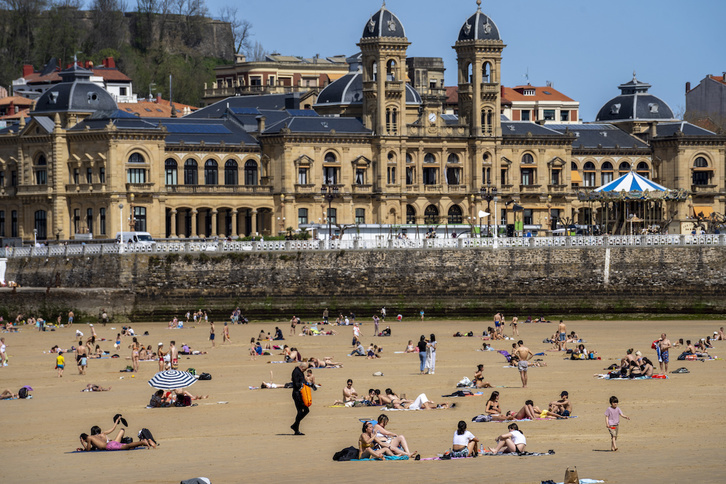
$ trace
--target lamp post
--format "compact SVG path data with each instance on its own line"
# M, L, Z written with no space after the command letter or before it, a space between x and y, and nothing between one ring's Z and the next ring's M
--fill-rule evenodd
M124 248L123 241L123 204L119 203L120 216L119 221L120 233L119 231L120 238L119 253L122 253Z
M552 217L552 209L551 211L552 203L552 196L548 194L547 199L547 204L548 214L550 225L550 229L551 231L555 230L556 226ZM551 234L554 235L554 233Z
M495 228L494 233L494 242L493 247L496 249L498 246L498 234L497 213L497 204L499 200L499 196L498 195L494 195L493 199L495 208L494 209L494 216L495 214L494 221Z
M33 229L34 237L34 247L37 246L37 229Z
M487 227L488 225L487 235L490 235L491 231L490 222L491 217L490 204L492 200L493 200L497 193L497 188L488 184L484 187L481 187L480 191L482 196L487 202L487 222L488 220ZM495 215L495 222L496 220L496 213ZM495 213L496 211L496 205L495 207ZM481 226L480 228L480 234L481 232Z
M329 235L329 241L333 240L332 239L332 233L331 214L332 202L338 195L338 187L333 185L323 185L321 188L321 194L328 203L327 219L328 223Z

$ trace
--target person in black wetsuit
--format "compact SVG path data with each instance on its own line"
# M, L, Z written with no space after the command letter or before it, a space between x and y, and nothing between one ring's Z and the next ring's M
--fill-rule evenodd
M302 387L306 384L306 381L304 373L308 366L307 362L302 362L293 370L291 378L292 380L292 398L297 411L295 421L291 427L295 435L304 435L299 429L300 422L309 412L309 408L303 402L301 392Z

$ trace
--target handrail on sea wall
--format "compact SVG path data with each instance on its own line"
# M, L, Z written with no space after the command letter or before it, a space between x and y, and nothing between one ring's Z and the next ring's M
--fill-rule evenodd
M647 248L652 247L685 247L726 246L726 234L703 234L699 235L639 235L524 237L404 239L394 238L382 240L337 240L243 241L201 241L187 240L155 242L151 244L141 243L120 245L116 243L88 244L78 244L0 248L0 258L45 257L62 257L119 254L205 254L262 252L340 250L389 250L434 249L466 250L476 248L495 250L500 249L521 249L550 247L554 248L625 247Z

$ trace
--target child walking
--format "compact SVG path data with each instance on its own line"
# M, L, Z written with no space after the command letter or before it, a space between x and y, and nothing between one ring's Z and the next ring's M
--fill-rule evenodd
M56 368L58 372L58 377L62 377L63 375L65 362L62 351L58 351L58 355L56 359Z
M611 438L611 451L616 451L618 450L616 442L617 440L620 417L630 420L630 417L626 416L618 406L618 398L615 396L611 396L609 401L611 406L605 410L606 421L606 425L609 431Z

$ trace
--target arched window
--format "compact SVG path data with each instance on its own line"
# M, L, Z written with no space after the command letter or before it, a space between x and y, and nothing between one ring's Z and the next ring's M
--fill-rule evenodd
M482 82L485 83L490 83L491 81L491 64L488 62L484 62L482 69Z
M329 152L325 154L324 161L326 163L335 163L337 162L337 158L335 154L333 152Z
M406 163L413 163L413 158L411 154L410 153L406 153L405 159L406 161Z
M435 156L431 153L426 153L424 157L424 162L427 163L435 163L436 161Z
M127 168L127 183L136 184L141 184L146 183L146 168ZM136 152L130 155L128 162L130 164L140 164L145 162L143 157L140 153ZM74 172L74 178L76 175Z
M378 73L377 63L374 61L371 66L371 77L373 81L377 81L377 77Z
M531 153L525 153L522 157L522 164L532 164L534 163L534 159Z
M464 82L467 83L472 83L473 81L473 74L472 65L471 63L467 63L465 67L465 71L464 73L466 77L465 78Z
M587 161L583 166L583 179L585 187L592 187L596 186L596 168L593 162Z
M486 135L490 135L493 133L492 118L492 112L491 108L486 110L482 110L481 119L482 133Z
M644 177L645 178L650 178L650 170L648 164L644 162L639 162L636 168L636 171L639 175Z
M218 166L216 161L210 159L205 162L204 173L205 171L205 185L218 185Z
M415 207L409 204L406 207L406 223L409 224L416 224L416 211Z
M453 153L449 154L447 161L449 163L459 163L459 157L457 154Z
M226 160L225 164L224 185L238 185L238 166L236 161L232 160Z
M192 159L187 159L184 164L184 185L198 185L198 177L197 162Z
M694 162L694 166L692 176L692 185L709 185L712 174L712 171L708 164L708 161L703 157L697 157Z
M424 215L424 224L439 224L439 211L437 207L433 205L430 205L426 207Z
M613 181L613 177L614 173L613 165L609 162L604 162L601 167L601 185L604 185Z
M38 158L36 162L36 165L45 166L47 165L47 161L45 156L41 154Z
M128 162L131 163L144 163L145 161L143 157L140 153L136 152L130 155Z
M449 208L448 213L448 224L461 224L463 219L462 214L462 209L458 205L454 205Z
M258 175L257 171L258 171L257 163L252 160L248 160L245 164L244 168L245 174L245 185L254 186L258 185Z
M395 108L386 108L386 132L389 134L397 134L397 126L398 110Z
M396 79L396 64L395 60L392 59L387 62L387 66L386 79L388 81L395 81Z
M37 159L35 163L37 167L34 169L35 179L35 185L47 185L47 161L44 155L41 154Z
M619 166L619 176L625 175L626 174L630 172L631 168L631 164L628 162L621 162Z
M173 159L165 159L165 185L177 185L178 183L177 162Z

